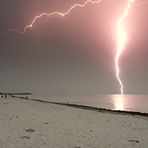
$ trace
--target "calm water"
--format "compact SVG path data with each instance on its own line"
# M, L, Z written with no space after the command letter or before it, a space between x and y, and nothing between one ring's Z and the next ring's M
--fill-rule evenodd
M144 113L147 112L148 114L148 95L99 95L93 96L89 95L85 96L65 95L61 96L63 95L56 96L42 95L34 94L36 95L32 95L31 98L36 99L40 99L40 100L57 102L68 103L82 105L90 106L93 107L110 109L117 110L124 110L129 111L144 112Z

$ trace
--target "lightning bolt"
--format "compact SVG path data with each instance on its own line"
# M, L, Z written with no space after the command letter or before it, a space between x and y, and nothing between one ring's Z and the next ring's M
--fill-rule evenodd
M33 26L36 22L36 21L40 19L44 16L50 17L55 16L59 16L63 17L67 15L74 9L78 7L82 8L86 6L88 4L98 4L103 0L94 0L96 1L91 0L87 0L82 4L74 4L65 12L57 12L47 13L43 13L34 17L34 18L30 24L26 25L22 31L15 29L8 29L8 33L11 32L15 32L23 34L30 28L34 27Z
M120 77L120 71L119 64L119 60L124 49L127 42L127 35L126 30L124 24L124 22L126 18L128 15L133 3L134 3L134 0L129 0L126 8L124 11L124 12L120 18L118 19L117 26L117 47L116 51L115 64L116 73L116 77L120 85L120 93L122 94L124 93L124 89L122 81Z
M120 74L119 61L123 51L127 42L127 35L126 30L124 24L124 22L129 13L129 12L131 8L134 3L135 0L128 0L127 6L124 11L120 18L118 19L117 26L117 45L115 59L115 63L116 77L119 83L120 87L120 93L122 94L124 93L122 79L121 81ZM79 7L82 8L86 6L88 4L98 4L103 0L86 0L84 3L80 4L73 4L67 11L63 12L57 12L57 11L50 13L41 13L41 14L34 17L31 23L25 26L21 32L21 30L13 29L8 29L8 33L11 32L16 32L22 34L24 34L28 29L33 27L35 23L43 17L46 16L46 17L59 16L63 17L69 14L74 9Z

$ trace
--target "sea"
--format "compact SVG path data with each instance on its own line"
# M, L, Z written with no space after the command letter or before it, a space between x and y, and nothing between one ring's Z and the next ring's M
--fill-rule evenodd
M65 95L58 95L40 94L34 94L29 97L32 99L36 99L45 101L61 103L65 103L79 105L88 106L98 108L102 108L114 110L127 111L137 112L148 113L148 95L120 95L116 94L110 95L69 95L71 94Z

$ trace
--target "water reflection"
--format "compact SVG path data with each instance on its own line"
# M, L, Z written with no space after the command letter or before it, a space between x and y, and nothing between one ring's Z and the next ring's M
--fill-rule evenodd
M110 109L117 110L131 111L142 112L147 112L148 114L148 95L129 95L125 94L127 95L89 95L85 96L81 95L57 95L53 96L47 95L32 95L32 98L36 99L40 99L46 101L62 103L76 104L79 105L89 106L93 107Z
M125 98L124 100L124 95L113 95L112 98L114 106L114 108L112 109L117 110L125 110L124 104Z

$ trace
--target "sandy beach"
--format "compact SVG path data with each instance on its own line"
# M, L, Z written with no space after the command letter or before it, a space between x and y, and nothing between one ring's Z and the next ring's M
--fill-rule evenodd
M102 113L104 112L95 111L72 107L62 105L50 104L35 101L19 99L10 97L6 98L8 99L2 98L0 100L0 148L148 148L148 117L131 115L125 115L118 113L116 114L109 112Z

